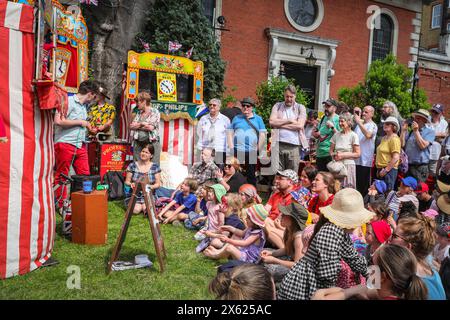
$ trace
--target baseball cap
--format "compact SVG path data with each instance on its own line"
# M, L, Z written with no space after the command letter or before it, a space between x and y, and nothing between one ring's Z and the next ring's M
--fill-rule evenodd
M414 190L418 189L417 188L417 180L414 178L410 176L403 178L401 181L404 185L413 189Z
M387 190L387 186L385 182L382 180L375 180L374 183L376 189L380 194L384 194Z
M436 111L438 113L442 114L444 111L444 106L438 103L438 104L433 105L432 110L432 111Z
M286 169L288 170L280 171L282 170L277 171L277 175L289 178L290 179L295 183L298 183L298 174L294 171L290 169Z
M321 103L323 104L330 105L336 106L334 107L338 107L339 105L339 103L334 99L330 98L325 101Z
M427 184L423 182L419 182L419 183L416 190L414 191L417 193L424 193L429 191L429 188Z

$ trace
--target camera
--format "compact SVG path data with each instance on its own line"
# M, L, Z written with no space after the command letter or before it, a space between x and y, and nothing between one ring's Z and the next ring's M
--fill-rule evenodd
M411 119L407 119L406 122L407 123L409 127L411 127L414 120L410 118Z

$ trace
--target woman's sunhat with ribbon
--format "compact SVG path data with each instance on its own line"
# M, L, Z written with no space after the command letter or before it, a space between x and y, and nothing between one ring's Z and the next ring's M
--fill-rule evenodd
M364 207L364 202L361 193L354 189L350 188L345 188L335 194L332 204L328 206L319 208L320 211L329 221L342 228L351 229L359 227L368 222L373 218L375 214Z
M245 211L250 220L255 224L262 228L265 224L265 220L268 216L268 212L262 204L257 204L245 209Z

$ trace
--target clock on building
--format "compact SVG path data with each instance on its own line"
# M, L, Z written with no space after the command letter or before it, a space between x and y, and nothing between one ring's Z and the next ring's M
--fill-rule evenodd
M285 12L288 19L291 24L297 29L303 32L309 32L315 30L320 24L323 18L323 5L322 0L285 0Z
M172 80L167 79L163 79L160 83L160 84L159 88L162 93L167 94L172 94L175 90L175 85Z

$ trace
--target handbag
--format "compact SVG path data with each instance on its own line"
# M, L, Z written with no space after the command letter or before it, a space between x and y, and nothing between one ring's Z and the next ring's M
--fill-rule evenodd
M339 177L343 177L347 176L347 169L344 164L344 163L340 161L332 160L327 164L327 168L331 174L332 173L334 176Z

